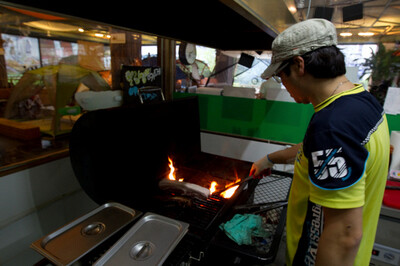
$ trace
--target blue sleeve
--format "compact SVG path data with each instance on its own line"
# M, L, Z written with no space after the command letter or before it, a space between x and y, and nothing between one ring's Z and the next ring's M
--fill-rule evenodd
M329 190L334 190L343 189L351 186L358 182L364 174L366 162L368 158L368 152L360 142L350 136L344 134L336 131L325 130L306 136L304 141L305 149L305 154L309 161L309 178L314 185L322 189Z

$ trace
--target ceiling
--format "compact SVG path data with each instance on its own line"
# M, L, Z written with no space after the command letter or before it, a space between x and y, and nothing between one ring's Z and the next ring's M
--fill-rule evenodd
M234 0L230 1L222 1L228 4L234 2L248 11L248 17L256 18L277 34L296 22L302 21L308 18L321 17L331 20L334 23L338 33L338 40L342 43L351 42L355 43L376 42L393 42L400 41L400 0L272 0L268 1L262 0ZM358 11L362 18L356 18L346 21L347 14L356 15ZM328 11L332 11L332 16L326 17L320 13L321 9L324 15ZM359 32L364 33L368 32L374 35L359 36ZM362 9L351 10L351 7L357 5ZM346 33L352 36L341 36L340 33ZM350 8L350 12L345 12L345 17L343 10Z
M147 1L129 1L115 0L102 5L98 2L86 2L75 0L70 0L62 4L55 5L53 0L12 0L12 2L0 1L0 5L3 4L51 15L48 19L53 22L64 23L76 28L84 26L89 29L85 33L100 31L107 35L111 27L133 30L140 33L149 34L147 42L154 42L155 36L159 36L224 50L270 50L273 39L282 31L291 25L299 21L314 17L317 8L329 8L333 13L331 20L335 25L339 33L346 32L353 34L349 37L339 37L339 42L392 42L400 40L400 0L265 0L205 0L193 2L180 0L151 2ZM25 30L32 34L47 34L27 24L39 20L33 15L28 13L22 14L14 10L6 10L0 8L0 24L2 31ZM359 3L363 5L362 18L343 23L343 8ZM64 38L78 38L75 31L54 32ZM358 32L373 32L374 36L362 37L358 36ZM104 42L110 41L104 38ZM93 38L88 35L87 39Z
M352 33L352 36L346 37L339 36L339 42L387 42L400 41L400 0L360 0L356 1L352 0L312 0L310 5L309 18L314 16L316 7L325 7L333 9L333 15L331 20L336 26L338 34L345 32ZM361 3L363 6L362 18L350 21L343 22L343 8ZM298 8L294 15L298 20L302 20L306 19L308 10L309 2L308 0L296 0L294 4L303 8ZM358 36L359 32L370 32L374 34L373 36Z

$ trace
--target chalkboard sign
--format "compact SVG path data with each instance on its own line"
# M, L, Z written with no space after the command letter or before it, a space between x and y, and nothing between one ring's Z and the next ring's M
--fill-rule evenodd
M123 89L124 105L128 105L141 104L145 102L156 101L163 100L163 97L161 87L161 67L128 66L124 65L121 69L121 76L123 84ZM160 88L160 90L156 90L152 89L146 92L146 88Z

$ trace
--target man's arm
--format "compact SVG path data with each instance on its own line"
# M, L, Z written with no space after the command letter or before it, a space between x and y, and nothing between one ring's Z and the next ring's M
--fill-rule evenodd
M299 143L283 150L278 151L270 154L269 155L270 160L275 164L284 164L293 163L297 155L297 153L302 143Z
M324 208L324 226L322 234L319 240L316 263L316 265L329 265L336 266L334 265L343 266L348 265L350 266L354 265L354 261L362 238L362 215L363 207L351 209L338 209Z
M263 157L253 164L250 171L250 176L253 175L257 177L258 176L265 170L272 167L275 164L286 164L293 163L296 157L298 150L300 147L302 143L300 143L286 149L277 151L269 154Z

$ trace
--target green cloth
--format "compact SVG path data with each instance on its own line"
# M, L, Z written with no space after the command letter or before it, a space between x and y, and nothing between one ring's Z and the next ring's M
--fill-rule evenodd
M258 215L250 214L236 214L231 220L227 222L220 225L220 229L224 231L228 237L235 241L239 245L245 244L246 245L252 245L252 237L261 237L265 238L269 236L268 232L263 228L262 223L262 217Z

